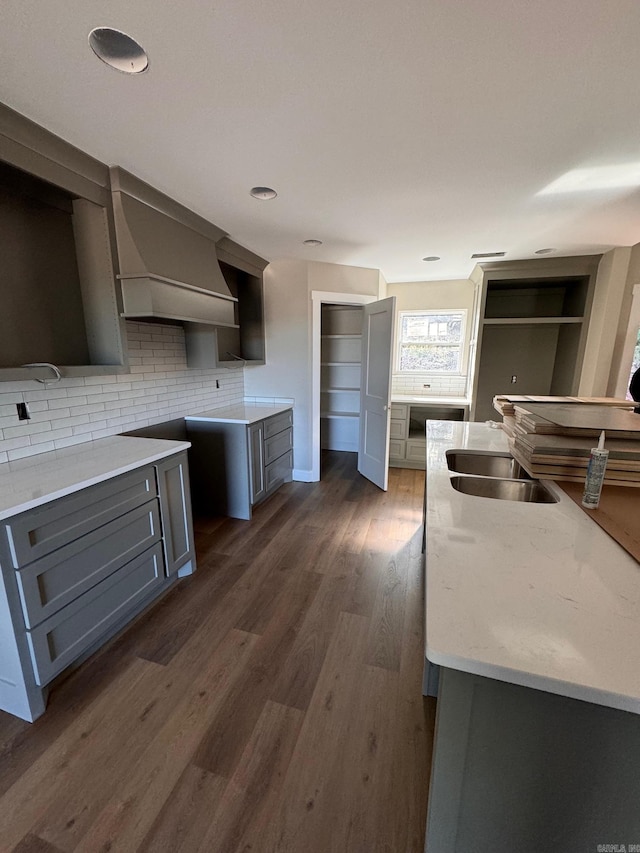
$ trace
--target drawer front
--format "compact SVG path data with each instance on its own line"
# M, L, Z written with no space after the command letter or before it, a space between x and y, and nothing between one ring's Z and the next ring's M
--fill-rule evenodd
M390 439L389 444L389 456L390 460L405 460L406 442L401 440L396 440Z
M292 429L290 428L285 431L264 440L264 464L267 466L288 451L292 449Z
M280 486L282 483L291 481L293 462L293 452L290 450L265 468L265 484L266 492L268 493Z
M32 630L27 632L37 683L41 686L46 684L87 649L132 608L150 594L155 587L163 583L164 566L161 543L158 543Z
M292 409L264 420L264 435L265 439L292 427L293 420L292 422L293 414Z
M408 420L408 405L404 404L392 403L391 406L391 418L394 418L404 420Z
M147 502L157 495L154 468L148 466L108 480L47 504L42 507L28 511L5 522L5 526L14 568L18 568L44 556L135 508Z
M399 420L392 418L390 421L390 439L398 439L402 440L407 438L407 434L408 422L405 420Z
M406 460L421 462L426 464L426 439L411 439L406 441Z
M87 591L151 546L155 542L160 540L160 520L157 500L153 500L121 517L116 519L17 572L18 583L27 627L32 628Z

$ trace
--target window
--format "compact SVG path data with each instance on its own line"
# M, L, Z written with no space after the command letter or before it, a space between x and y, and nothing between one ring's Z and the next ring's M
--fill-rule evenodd
M462 371L464 332L466 313L463 309L458 311L429 311L399 312L399 322L396 367L397 372L451 373L459 375Z

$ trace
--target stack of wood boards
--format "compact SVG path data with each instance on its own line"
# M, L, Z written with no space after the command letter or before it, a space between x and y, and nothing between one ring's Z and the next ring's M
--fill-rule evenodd
M633 404L626 400L621 399L597 397L571 397L520 395L496 395L493 399L493 407L503 416L503 428L509 437L514 437L517 431L515 415L515 407L540 404L549 405L571 405L576 404L631 408Z
M602 430L606 432L606 448L610 451L604 482L613 485L640 486L640 417L629 408L620 408L599 403L587 404L561 401L556 404L544 403L514 402L514 427L509 439L513 455L533 476L584 483L591 449L595 446ZM629 405L625 400L622 405Z

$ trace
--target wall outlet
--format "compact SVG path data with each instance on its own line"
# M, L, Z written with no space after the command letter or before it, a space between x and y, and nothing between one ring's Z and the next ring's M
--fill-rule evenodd
M27 403L23 402L16 404L18 419L21 421L29 420L31 417L28 407Z

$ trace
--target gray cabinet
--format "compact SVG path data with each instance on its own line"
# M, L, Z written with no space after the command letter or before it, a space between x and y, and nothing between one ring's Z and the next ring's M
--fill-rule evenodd
M192 490L195 512L202 514L220 514L243 519L250 519L255 505L268 497L284 483L292 480L293 450L292 409L249 424L220 421L202 421L186 420L188 437L192 445L190 452Z
M424 470L426 463L426 420L466 420L469 408L466 403L457 403L445 404L426 401L418 404L392 403L391 409L389 453L389 467L411 468Z
M471 419L479 421L494 419L493 397L498 394L550 395L563 396L577 393L586 341L596 276L600 256L576 257L482 265L482 278L479 303L477 347L473 380L473 409Z
M263 422L259 422L248 427L249 458L250 474L250 484L251 504L254 505L265 496L265 487L264 470L265 466L264 455L264 431Z
M95 649L180 576L191 573L195 567L186 451L86 488L5 520L0 527L0 709L32 721L44 711L45 698L44 687L71 663Z
M0 381L50 376L46 369L35 373L20 366L31 362L52 362L62 367L66 376L124 372L126 366L124 321L120 317L121 305L115 279L117 261L112 250L111 231L112 220L107 167L7 107L0 104L0 229L4 237L0 283L3 293L12 295L3 302L3 324L0 339Z
M225 236L216 246L220 269L229 292L236 301L234 305L234 325L212 327L201 323L185 323L185 335L188 366L196 368L236 367L240 364L265 364L265 343L263 277L266 261Z
M160 462L156 466L161 513L166 572L167 576L190 573L186 568L195 558L187 454L183 452Z

